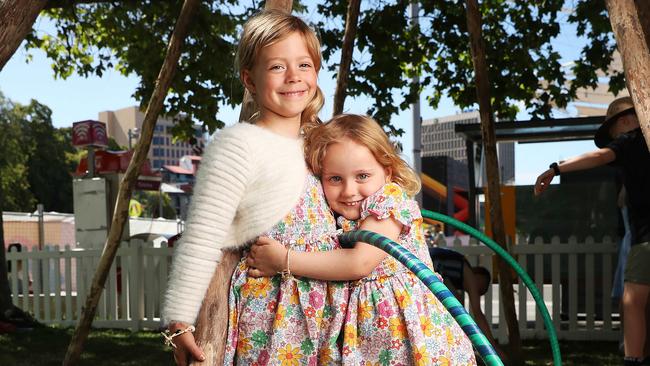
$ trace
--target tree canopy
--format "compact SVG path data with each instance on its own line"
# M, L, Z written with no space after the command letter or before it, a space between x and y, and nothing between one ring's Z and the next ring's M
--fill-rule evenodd
M624 87L624 74L608 71L615 45L603 1L576 0L566 17L565 0L534 1L484 0L481 6L494 109L499 118L514 118L519 102L536 118L550 117L552 106L563 107L575 97L577 88L596 85L599 71L610 78L610 90L616 93ZM419 30L410 26L409 1L370 0L362 3L354 62L351 67L347 96L366 96L374 101L368 112L395 134L404 132L391 124L391 117L409 106L421 90L434 90L424 97L434 109L446 94L461 108L476 107L476 97L463 2L420 1ZM154 81L164 56L165 46L182 3L145 0L137 2L101 2L48 9L45 15L55 21L56 34L33 33L27 38L26 49L42 48L52 60L56 77L66 77L75 72L81 75L101 74L108 68L115 68L124 74L137 74L141 81L133 96L145 102L153 89ZM225 124L216 118L220 105L235 105L241 102L242 90L234 65L234 55L239 27L260 5L253 3L243 5L231 0L202 2L181 57L179 68L165 103L165 113L183 116L175 130L177 137L186 140L191 138L191 122L201 123L211 132ZM314 5L295 4L294 11L315 24L322 38L324 57L329 68L336 71L338 60L335 56L341 47L346 9L345 2L328 0ZM563 13L567 23L577 26L577 36L585 37L586 41L579 58L567 73L553 44L559 33ZM420 74L421 85L410 86L410 76Z
M72 178L71 173L75 167L77 154L71 143L71 128L58 129L52 126L51 109L33 99L28 105L21 105L10 101L0 94L0 161L0 182L5 199L3 210L29 212L35 210L36 203L42 203L47 211L72 212Z
M566 12L563 0L536 1L532 0L509 1L501 0L481 0L483 35L485 40L493 109L499 118L514 119L517 111L517 102L521 102L534 118L549 118L553 106L565 107L575 96L579 87L596 87L599 71L610 77L610 90L616 93L625 87L623 73L609 71L615 44L603 1L577 0L566 21L577 26L577 36L587 38L580 57L568 71L562 67L559 54L553 44L560 31L562 12ZM434 109L445 94L462 109L477 105L464 2L420 1L419 32L410 27L409 1L386 2L370 0L362 9L357 36L358 57L352 67L348 90L349 96L366 95L375 100L370 112L381 121L387 122L393 114L408 107L419 93L427 86L434 92L423 96ZM340 24L345 14L345 7L338 1L328 0L317 8L328 19L320 23L326 59L340 49L343 30ZM411 87L409 77L415 74L420 75L420 89ZM399 97L396 101L394 91Z

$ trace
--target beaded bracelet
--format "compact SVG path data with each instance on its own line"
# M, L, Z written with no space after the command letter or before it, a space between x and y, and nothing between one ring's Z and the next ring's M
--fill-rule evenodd
M196 328L192 325L191 325L187 327L187 328L183 330L179 329L172 333L168 330L164 330L166 331L161 333L164 338L164 344L167 346L172 346L173 348L177 348L177 347L173 342L173 338L181 335L188 332L194 332Z

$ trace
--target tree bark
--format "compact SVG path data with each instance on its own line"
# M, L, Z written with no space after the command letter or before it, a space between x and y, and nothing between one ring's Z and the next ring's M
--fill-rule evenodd
M7 269L6 250L4 236L3 218L2 214L4 207L4 193L0 184L0 271L0 320L10 322L18 326L22 325L31 327L41 325L32 316L13 304L11 297L11 290L9 282ZM28 285L26 280L24 286Z
M650 150L650 52L635 5L634 0L607 0L606 4L618 48L622 58L627 87L634 103L635 108L646 143Z
M163 107L163 103L175 73L182 46L191 22L192 17L198 6L200 0L185 0L168 46L165 58L157 79L155 87L146 109L140 139L136 145L135 150L124 177L120 183L116 205L110 229L104 250L93 278L90 291L88 295L80 318L67 350L63 365L77 365L85 341L88 335L105 282L119 246L125 222L128 218L128 211L129 201L142 165L147 157L157 119Z
M0 2L0 71L1 71L20 45L27 35L32 29L33 25L39 14L46 4L48 0L32 0L28 1L22 0L5 0Z
M489 201L489 211L491 227L494 239L500 245L507 250L506 239L501 203L499 170L494 124L494 120L491 109L488 70L485 54L485 48L482 37L481 24L481 18L477 0L467 0L467 22L470 39L470 43L476 81L477 98L479 103L481 127L486 163L486 173L488 181L486 193ZM514 304L514 299L510 267L501 258L497 258L499 280L501 297L508 329L510 360L513 365L522 365L521 342Z
M341 51L341 59L338 73L334 98L333 115L337 115L342 113L346 96L349 72L354 50L354 43L358 26L358 20L360 9L360 0L350 0L348 5L343 43Z
M239 118L239 122L245 121L249 121L253 115L258 111L258 107L248 90L245 90L241 109ZM277 10L284 11L291 14L293 4L291 0L267 0L265 6L265 10Z
M650 49L650 1L646 0L635 0L635 4L638 12L638 16L648 48Z
M3 221L2 213L4 204L3 199L3 192L1 184L0 186L0 244L1 248L0 253L0 319L8 317L8 314L13 310L13 304L11 298L11 292L8 279L6 255L5 252L6 251L4 238Z

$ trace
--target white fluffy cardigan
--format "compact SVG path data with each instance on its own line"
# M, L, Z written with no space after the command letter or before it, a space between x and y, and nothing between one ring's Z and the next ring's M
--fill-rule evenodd
M164 325L174 320L194 324L212 276L222 256L222 249L239 247L270 229L285 216L298 201L303 191L307 172L303 152L302 140L288 138L249 123L238 123L217 133L206 149L202 159L186 224L186 229L175 250L168 286L164 300L162 319Z

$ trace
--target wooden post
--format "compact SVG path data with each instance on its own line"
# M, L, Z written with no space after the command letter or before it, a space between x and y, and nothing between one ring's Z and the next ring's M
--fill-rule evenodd
M239 118L239 122L245 121L249 121L258 108L254 100L248 90L245 89ZM265 6L265 10L277 10L284 11L291 14L292 8L292 0L267 0Z
M650 149L650 52L637 11L634 0L606 0L606 4L616 41L618 49L621 54L628 90L633 100L635 108L646 143Z
M477 0L467 0L467 21L476 82L477 97L480 109L481 128L485 155L487 179L488 181L486 194L489 201L489 213L492 232L494 236L494 240L507 250L506 240L501 203L499 169L494 128L494 121L491 109L488 70L485 55L485 49L481 32L481 18ZM501 295L500 300L502 302L508 329L510 356L513 365L522 364L520 335L515 311L511 272L507 264L501 258L497 257L499 273L499 286Z
M32 29L32 27L40 12L47 4L48 0L6 0L0 2L0 72Z
M343 111L344 103L346 95L348 80L350 66L352 61L352 57L354 50L354 43L358 26L358 20L360 9L360 0L350 0L348 5L343 43L341 51L341 59L337 76L336 87L334 96L333 115L341 114Z
M90 329L105 282L119 246L125 222L128 218L128 209L130 198L142 165L146 159L153 135L155 124L162 109L164 100L176 70L182 44L186 36L194 12L198 6L200 0L185 0L174 30L170 39L165 58L157 79L155 87L146 109L142 128L141 137L135 148L133 157L119 186L118 196L110 229L105 247L92 280L91 288L82 311L82 317L80 318L66 353L63 365L77 365L85 341L89 333Z

